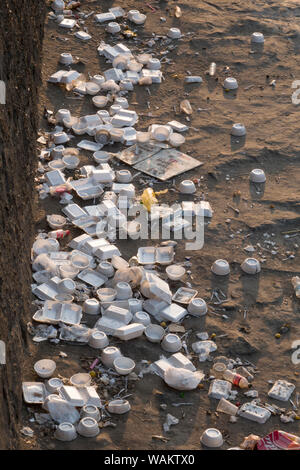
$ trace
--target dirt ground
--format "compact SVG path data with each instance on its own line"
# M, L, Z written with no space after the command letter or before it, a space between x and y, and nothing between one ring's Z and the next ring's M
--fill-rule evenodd
M216 335L217 351L213 354L248 360L257 366L253 389L258 390L261 400L291 409L291 405L268 399L269 380L285 379L299 386L299 365L293 365L291 358L291 341L300 340L299 304L293 295L291 278L299 273L299 254L300 234L286 240L282 232L299 229L299 214L300 148L298 136L298 120L300 107L292 103L292 82L300 78L299 55L300 51L299 4L295 1L256 1L250 0L209 2L196 0L150 2L155 12L142 1L82 1L81 11L99 13L118 5L148 14L144 27L136 27L137 41L120 39L135 51L149 50L145 43L155 34L162 35L171 27L179 27L185 37L174 43L177 47L166 55L173 62L162 66L165 81L160 85L151 85L151 96L144 87L136 86L128 96L130 107L140 115L137 130L146 130L151 123L166 123L174 118L185 123L185 116L179 112L179 102L188 97L193 109L182 151L204 162L203 166L177 177L174 184L189 178L202 178L194 200L199 200L203 194L211 204L214 212L210 225L205 228L205 242L202 250L191 252L184 251L184 241L179 242L175 261L184 261L185 256L191 256L192 285L209 304L209 313L200 319L190 317L182 322L185 328L193 330L188 342L189 348L200 330ZM96 439L79 438L69 444L53 440L52 432L42 431L39 425L29 421L35 409L24 406L23 425L30 425L35 432L35 438L23 438L24 449L202 449L198 439L205 428L215 427L221 430L226 440L222 449L238 445L250 432L262 436L277 428L300 435L299 421L287 424L281 423L278 416L271 417L264 426L242 418L232 425L227 415L215 414L217 401L207 398L209 382L204 380L204 388L182 394L167 387L159 377L148 374L138 381L129 384L131 411L126 415L112 417L116 427L104 428ZM90 97L74 101L58 86L47 83L48 77L60 68L58 61L60 52L69 52L81 58L85 65L74 66L77 70L94 75L110 67L98 56L97 47L102 39L110 43L120 42L105 33L104 26L95 25L92 14L84 23L93 39L84 43L50 20L46 19L40 98L41 129L49 129L42 118L43 106L56 112L59 108L67 108L76 116L95 113ZM98 355L87 346L53 345L47 342L36 345L30 341L30 352L23 375L23 380L36 380L32 367L36 360L47 357L56 360L59 374L68 377L84 369L85 361L91 363ZM162 353L161 348L142 338L121 344L113 339L110 343L120 345L122 352L138 361L143 360L156 361ZM247 256L244 247L250 244L257 248L253 255L262 261L262 273L254 277L242 275L240 264ZM48 198L38 202L36 229L47 229L45 214L59 213L61 207L55 199ZM252 194L249 185L249 173L254 168L263 168L268 178L263 194ZM229 279L220 283L211 274L210 265L218 258L227 259L232 267ZM228 297L230 305L221 309L210 303L211 292L217 281ZM168 442L153 440L152 435L163 435L162 425L168 412L180 419L166 435ZM238 79L239 89L233 97L223 92L222 84L227 75ZM230 138L231 125L236 122L243 122L248 132L245 140ZM263 51L253 51L249 38L256 30L266 35ZM118 244L126 259L136 254L137 247L146 243L129 241ZM184 84L184 77L188 71L203 78L203 84ZM266 232L278 248L273 256L265 247ZM209 78L205 73L212 61L217 63L216 78ZM158 58L166 49L159 39L152 50ZM195 356L194 364L207 374L212 362L199 363ZM164 202L182 201L183 197L170 191ZM175 4L181 7L183 17L176 19L173 14ZM92 161L89 153L83 151L80 157L83 164ZM154 184L155 189L172 188L172 182ZM290 328L277 339L275 335L285 323ZM138 195L145 188L137 177L135 181ZM190 402L191 406L173 407L178 402ZM250 401L239 392L238 402ZM61 350L67 353L67 358L58 357ZM163 402L168 405L166 411L159 407ZM85 321L93 325L92 319L86 316ZM271 80L276 80L276 86L270 86ZM70 145L74 145L79 139L75 137Z

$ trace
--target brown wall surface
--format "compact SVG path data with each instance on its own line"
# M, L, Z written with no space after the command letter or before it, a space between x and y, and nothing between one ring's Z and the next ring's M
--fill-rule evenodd
M18 448L18 426L20 419L22 399L21 386L22 365L26 346L26 324L29 319L31 298L30 289L31 278L30 251L34 232L33 221L34 193L34 177L36 166L35 143L36 145L38 87L40 80L40 68L45 9L45 0L0 0L0 79L6 83L6 104L0 104L0 339L6 343L6 365L0 365L0 449L11 449Z

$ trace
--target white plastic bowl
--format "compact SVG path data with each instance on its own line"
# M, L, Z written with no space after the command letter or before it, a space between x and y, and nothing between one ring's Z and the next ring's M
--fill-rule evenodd
M151 324L149 324L144 331L146 337L150 342L154 343L158 343L161 341L165 334L165 332L164 328L159 325Z
M115 347L111 346L104 348L101 355L101 360L104 365L109 368L113 366L114 360L118 357L122 356L122 355L119 349Z
M61 280L58 285L59 291L62 293L71 294L75 291L76 285L74 281L72 279L68 278L65 278Z
M110 158L110 156L109 152L103 151L97 151L93 153L93 157L96 163L100 164L103 163L107 163Z
M50 214L52 215L47 215L47 221L49 225L53 230L58 229L60 229L64 227L67 221L66 218L60 215L54 214Z
M194 182L190 180L182 180L179 186L179 191L183 194L191 194L195 193L196 189Z
M97 422L94 418L88 417L84 417L86 418L82 418L78 425L77 431L81 436L86 437L94 437L98 435L99 433L99 427Z
M42 378L50 378L53 374L56 368L56 364L53 360L49 359L44 359L37 361L34 365L34 369L38 376Z
M116 399L118 400L113 400L108 403L107 408L107 409L109 413L118 414L123 414L129 411L130 411L131 407L128 401L126 400L120 399Z
M115 289L111 288L102 288L97 290L97 295L100 301L103 302L112 302L116 297L117 293Z
M188 305L187 309L189 313L193 316L197 316L197 317L205 315L207 312L207 305L205 301L203 299L199 298L195 298L191 300L191 301Z
M184 267L176 265L171 265L166 268L166 272L168 276L169 279L176 281L182 279L186 271Z
M80 415L81 418L89 417L95 419L98 423L100 420L100 413L98 409L95 405L89 404L85 405L84 405L81 410Z
M124 97L116 97L114 102L116 103L114 104L121 106L122 109L127 109L129 108L129 104L127 99Z
M99 263L97 270L109 278L113 276L114 276L115 271L111 263L107 261L102 261L104 262Z
M69 169L73 169L77 168L80 162L80 159L74 155L65 155L62 160L65 165L66 168Z
M42 239L40 238L35 241L32 248L34 255L36 256L43 253L55 252L59 252L60 246L58 240L51 238L46 239Z
M66 422L62 422L64 423L59 424L56 430L55 429L54 437L58 440L67 442L72 441L77 438L77 433L75 428L73 424Z
M207 428L203 433L200 439L201 443L207 447L214 448L215 448L219 447L223 445L223 438L221 433L218 429L212 428Z
M69 110L67 109L59 109L56 114L55 117L56 121L59 123L63 122L63 119L67 119L67 120L71 119L71 114Z
M185 142L185 137L182 135L178 133L173 132L170 136L169 141L170 145L174 147L178 147L184 144Z
M133 317L133 323L138 323L142 324L147 327L149 324L150 326L151 321L150 317L147 312L142 311L138 311L137 313L136 311Z
M98 95L97 96L93 96L92 101L94 105L98 108L104 108L107 104L109 100L106 96Z
M86 373L78 373L71 376L70 381L71 384L77 388L82 388L90 386L91 382L91 378L90 374Z
M69 65L73 63L73 58L71 54L69 53L61 53L60 55L60 59L59 61L60 63L65 65Z
M113 361L113 365L117 373L121 375L127 375L132 372L135 367L135 362L131 359L130 358L121 356L122 357L118 357Z
M240 123L235 123L232 127L231 131L231 135L239 137L247 135L246 134L246 129L244 125Z
M153 138L158 141L165 141L169 139L171 133L169 128L165 126L158 126L151 133Z
M167 34L167 36L171 39L177 39L181 38L181 33L180 29L176 28L170 28Z
M62 278L68 278L73 279L78 275L79 271L79 269L75 268L70 264L64 264L60 266L59 267L59 271Z
M106 30L107 32L112 34L116 34L120 32L121 28L119 24L115 22L111 22L107 24Z
M71 256L71 262L72 266L80 270L84 270L85 269L89 266L90 262L88 258L86 256L78 254Z
M238 83L236 79L232 77L227 77L224 81L223 86L225 90L234 90L238 88Z
M241 263L241 268L245 273L250 274L256 274L260 272L261 271L261 267L259 262L257 259L253 258L246 258L242 264Z
M181 349L182 345L182 343L179 337L175 334L167 334L163 339L161 345L162 349L163 349L168 352L174 353L179 351Z
M94 298L90 298L90 299L85 300L83 306L83 312L92 315L96 315L100 314L100 305L98 300Z
M91 334L88 342L89 346L95 349L103 349L107 347L109 343L108 337L107 336L104 332L95 330Z
M54 159L56 160L51 161L48 163L48 167L52 170L63 170L65 168L65 164L64 164L63 160L59 159Z
M161 62L156 58L150 58L147 64L147 68L151 70L159 70L161 67Z
M118 282L115 287L116 289L117 295L117 299L120 300L126 300L132 297L132 290L129 283L125 282Z
M125 169L123 169L116 172L116 178L117 182L122 183L130 183L132 180L132 176L130 171Z
M253 43L257 43L261 44L264 43L264 35L262 33L258 32L254 32L251 37L251 42Z
M96 84L100 86L101 84L105 82L105 77L99 74L97 74L92 77L91 81L95 82Z
M230 272L230 268L229 264L226 260L218 259L213 264L211 268L212 272L217 275L228 275Z
M62 385L63 387L63 382L58 378L50 378L46 383L46 388L48 392L53 393L53 394L57 392Z
M261 169L253 169L250 174L250 181L256 183L262 183L266 182L266 177L264 171Z
M94 96L95 95L100 91L100 86L96 83L92 81L88 82L87 82L85 86L86 86L86 94Z
M141 13L139 11L137 15L137 13L132 15L130 19L132 22L138 25L144 24L146 20L146 15L145 15Z

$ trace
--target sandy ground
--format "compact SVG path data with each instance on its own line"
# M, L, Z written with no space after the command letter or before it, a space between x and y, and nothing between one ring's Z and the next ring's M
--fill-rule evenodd
M185 116L178 111L180 101L188 97L194 110L183 151L204 162L203 166L176 178L175 183L188 178L202 178L195 200L199 200L203 193L215 211L211 223L205 230L204 248L195 252L184 251L184 242L179 242L175 261L183 261L185 256L191 256L191 282L201 296L209 302L212 288L217 285L210 272L211 263L218 258L228 259L231 266L230 278L220 284L228 296L229 306L223 310L210 304L209 313L200 319L188 318L182 323L187 330L193 328L187 344L194 342L196 332L216 333L217 354L246 359L257 365L258 370L253 385L262 401L267 401L268 380L284 379L299 385L299 366L291 363L291 342L300 338L299 304L293 295L291 277L299 273L299 251L300 235L286 240L281 232L299 229L299 192L300 170L298 131L299 108L291 103L292 81L300 77L298 55L300 50L299 3L294 1L229 1L207 2L195 0L152 3L155 13L142 1L82 1L82 11L106 12L109 7L119 5L127 9L134 8L148 14L145 27L136 27L138 41L123 41L136 51L142 51L153 33L164 35L170 26L179 27L185 36L167 56L174 63L162 67L165 79L161 85L151 85L151 97L144 88L136 86L129 96L130 108L136 110L140 117L137 129L145 131L150 123L165 123L173 119L184 122ZM61 443L52 439L52 432L43 434L40 427L27 421L35 410L24 407L24 425L30 425L35 431L35 439L24 439L24 448L45 449L200 449L199 436L206 427L216 427L222 431L225 438L223 449L237 445L251 432L262 436L275 429L282 429L300 435L299 420L289 424L280 423L279 417L271 417L264 426L241 418L234 424L229 423L228 415L215 415L217 401L207 398L209 382L204 381L204 388L182 394L167 387L160 378L146 374L143 379L129 385L132 410L128 415L112 418L117 428L106 428L94 439L79 438L71 443ZM93 75L109 68L96 52L100 41L115 42L105 32L103 26L95 25L92 14L85 24L93 38L85 44L52 21L46 20L43 59L43 82L40 95L41 117L44 106L56 112L59 108L68 108L74 116L95 113L90 96L81 101L68 99L66 93L56 86L45 82L58 68L59 53L68 52L83 59L85 64L76 69ZM23 379L34 380L33 363L43 357L54 358L60 374L67 377L83 369L82 357L90 363L97 356L92 349L61 344L57 346L46 343L38 345L31 343L31 352ZM261 260L265 256L261 275L252 277L242 275L239 265L247 255L243 248L251 243L264 245L265 233L269 234L278 248L276 256L258 247L253 255ZM141 338L121 345L122 353L138 360L156 361L162 353L161 348ZM260 196L249 191L249 173L254 168L263 168L268 176L265 191ZM58 212L61 206L53 198L38 202L37 229L46 229L45 214ZM152 435L163 434L162 425L168 412L181 420L167 435L169 442L153 440ZM239 89L231 99L223 92L222 83L227 75L238 79ZM263 51L252 53L250 34L258 30L266 35ZM246 141L230 139L230 129L234 122L243 122L247 130ZM119 244L126 258L136 254L137 244L133 241ZM183 80L187 71L203 77L203 84L186 85ZM208 78L205 72L212 61L217 63L217 79ZM275 335L286 322L290 325L289 331L276 340ZM158 41L152 50L158 58L166 48ZM200 363L195 358L195 365L208 374L211 362ZM183 14L179 20L173 16L174 5L180 5ZM168 201L184 200L175 193L169 192ZM176 402L192 402L192 406L173 407ZM82 164L91 161L87 153L81 152ZM173 186L169 183L155 185L155 190ZM239 392L238 401L244 403L247 399ZM138 194L144 188L136 178ZM58 356L60 350L69 356L63 359ZM212 312L229 316L226 321ZM274 402L278 405L291 408L290 404ZM163 402L168 405L165 411L159 407ZM293 259L288 259L287 251L295 255ZM45 121L41 119L41 127L47 129ZM268 84L276 79L275 88ZM244 320L244 308L249 312ZM229 67L231 72L225 73L225 67ZM238 208L239 214L229 207Z

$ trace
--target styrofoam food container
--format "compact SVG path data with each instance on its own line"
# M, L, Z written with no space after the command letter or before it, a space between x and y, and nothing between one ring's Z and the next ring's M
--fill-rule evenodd
M188 311L191 315L196 316L202 316L206 314L207 312L207 305L205 301L203 299L199 298L195 298L191 300L187 308Z
M119 349L113 346L110 346L103 349L101 356L101 360L104 365L109 368L113 366L113 363L116 358L122 356L122 355Z
M97 270L101 273L108 277L108 278L114 276L115 271L111 263L107 261L103 261L99 263Z
M50 214L52 215L47 215L47 221L50 227L55 230L55 229L59 229L63 228L67 221L66 218L60 215L56 214Z
M139 312L135 312L134 316L132 321L136 323L140 323L146 326L150 325L151 321L150 317L147 312L141 311L137 311Z
M97 295L98 297L101 302L112 302L116 297L117 293L115 289L111 288L101 288L97 290Z
M178 133L174 132L170 135L169 140L169 142L171 146L176 147L178 147L185 143L185 137Z
M213 264L211 268L212 272L217 275L228 275L230 272L230 268L229 263L225 260L221 259L217 259Z
M122 357L118 357L113 361L113 365L117 373L121 375L127 375L132 372L135 367L135 362L131 359L130 358L121 356Z
M245 136L246 134L246 130L245 126L241 123L234 123L231 130L231 135L234 136L238 137Z
M262 33L258 32L254 32L251 36L251 42L254 43L260 43L260 44L264 43L264 35Z
M88 314L93 315L98 315L100 312L100 305L98 300L94 298L90 298L85 300L83 306L83 311Z
M80 162L80 159L74 155L65 155L62 160L65 165L66 168L69 169L76 169Z
M78 269L83 270L89 267L90 262L88 258L86 256L78 254L76 254L71 257L71 263L74 267Z
M229 90L234 90L238 88L238 83L236 79L232 77L227 77L224 81L223 85L224 89Z
M130 411L131 407L128 401L123 399L116 399L118 400L113 400L108 403L107 408L108 412L116 414L123 414L129 411Z
M130 183L132 180L132 176L130 171L125 169L122 169L116 172L116 178L117 182L122 183Z
M183 266L175 265L169 265L171 266L167 266L166 271L167 274L169 279L176 281L181 280L184 275L186 271L184 267Z
M42 378L48 378L52 376L56 368L56 364L53 360L49 359L44 359L37 361L34 365L34 369L38 376Z
M75 282L71 279L69 278L65 278L61 280L58 285L59 291L62 293L72 294L75 290L76 286Z
M207 447L216 448L222 446L223 442L223 438L221 433L218 429L212 428L207 428L203 433L200 439L201 443Z
M74 279L77 275L79 273L79 269L75 268L70 264L64 264L60 266L59 267L60 274L62 278L67 278Z
M89 417L86 417L81 419L78 425L77 430L77 431L81 436L86 437L94 437L98 435L99 433L99 427L97 421L93 418Z
M165 336L162 341L161 346L165 351L174 353L179 351L181 349L182 345L181 341L178 335L169 333Z
M72 441L77 438L77 433L75 428L73 424L68 422L62 422L64 423L60 423L55 431L54 436L57 440L63 441L67 442Z
M117 299L120 300L124 300L128 299L132 297L132 290L129 283L121 281L122 282L118 282L115 287L116 289L117 295Z
M255 183L263 183L266 181L266 177L264 171L261 169L253 169L250 174L250 181L251 181Z
M260 262L257 259L253 258L246 258L241 265L241 268L245 273L250 274L256 274L260 272L261 270Z
M50 378L46 383L45 385L48 392L52 393L56 393L61 386L63 386L63 383L61 379L57 378Z
M109 343L108 337L107 336L104 332L96 330L91 333L91 334L88 342L89 346L95 349L103 349L107 347Z
M98 422L100 421L100 413L98 408L94 405L90 404L87 404L83 406L80 413L80 417L82 418L86 417L90 417L94 419Z
M144 332L146 337L149 341L154 343L158 343L161 341L165 334L165 332L164 328L159 325L151 324L147 326Z
M195 193L196 189L194 182L190 180L182 180L179 186L179 191L184 194L191 194Z
M71 384L77 388L82 388L90 386L91 382L91 378L90 374L86 373L78 373L71 376L70 381Z

